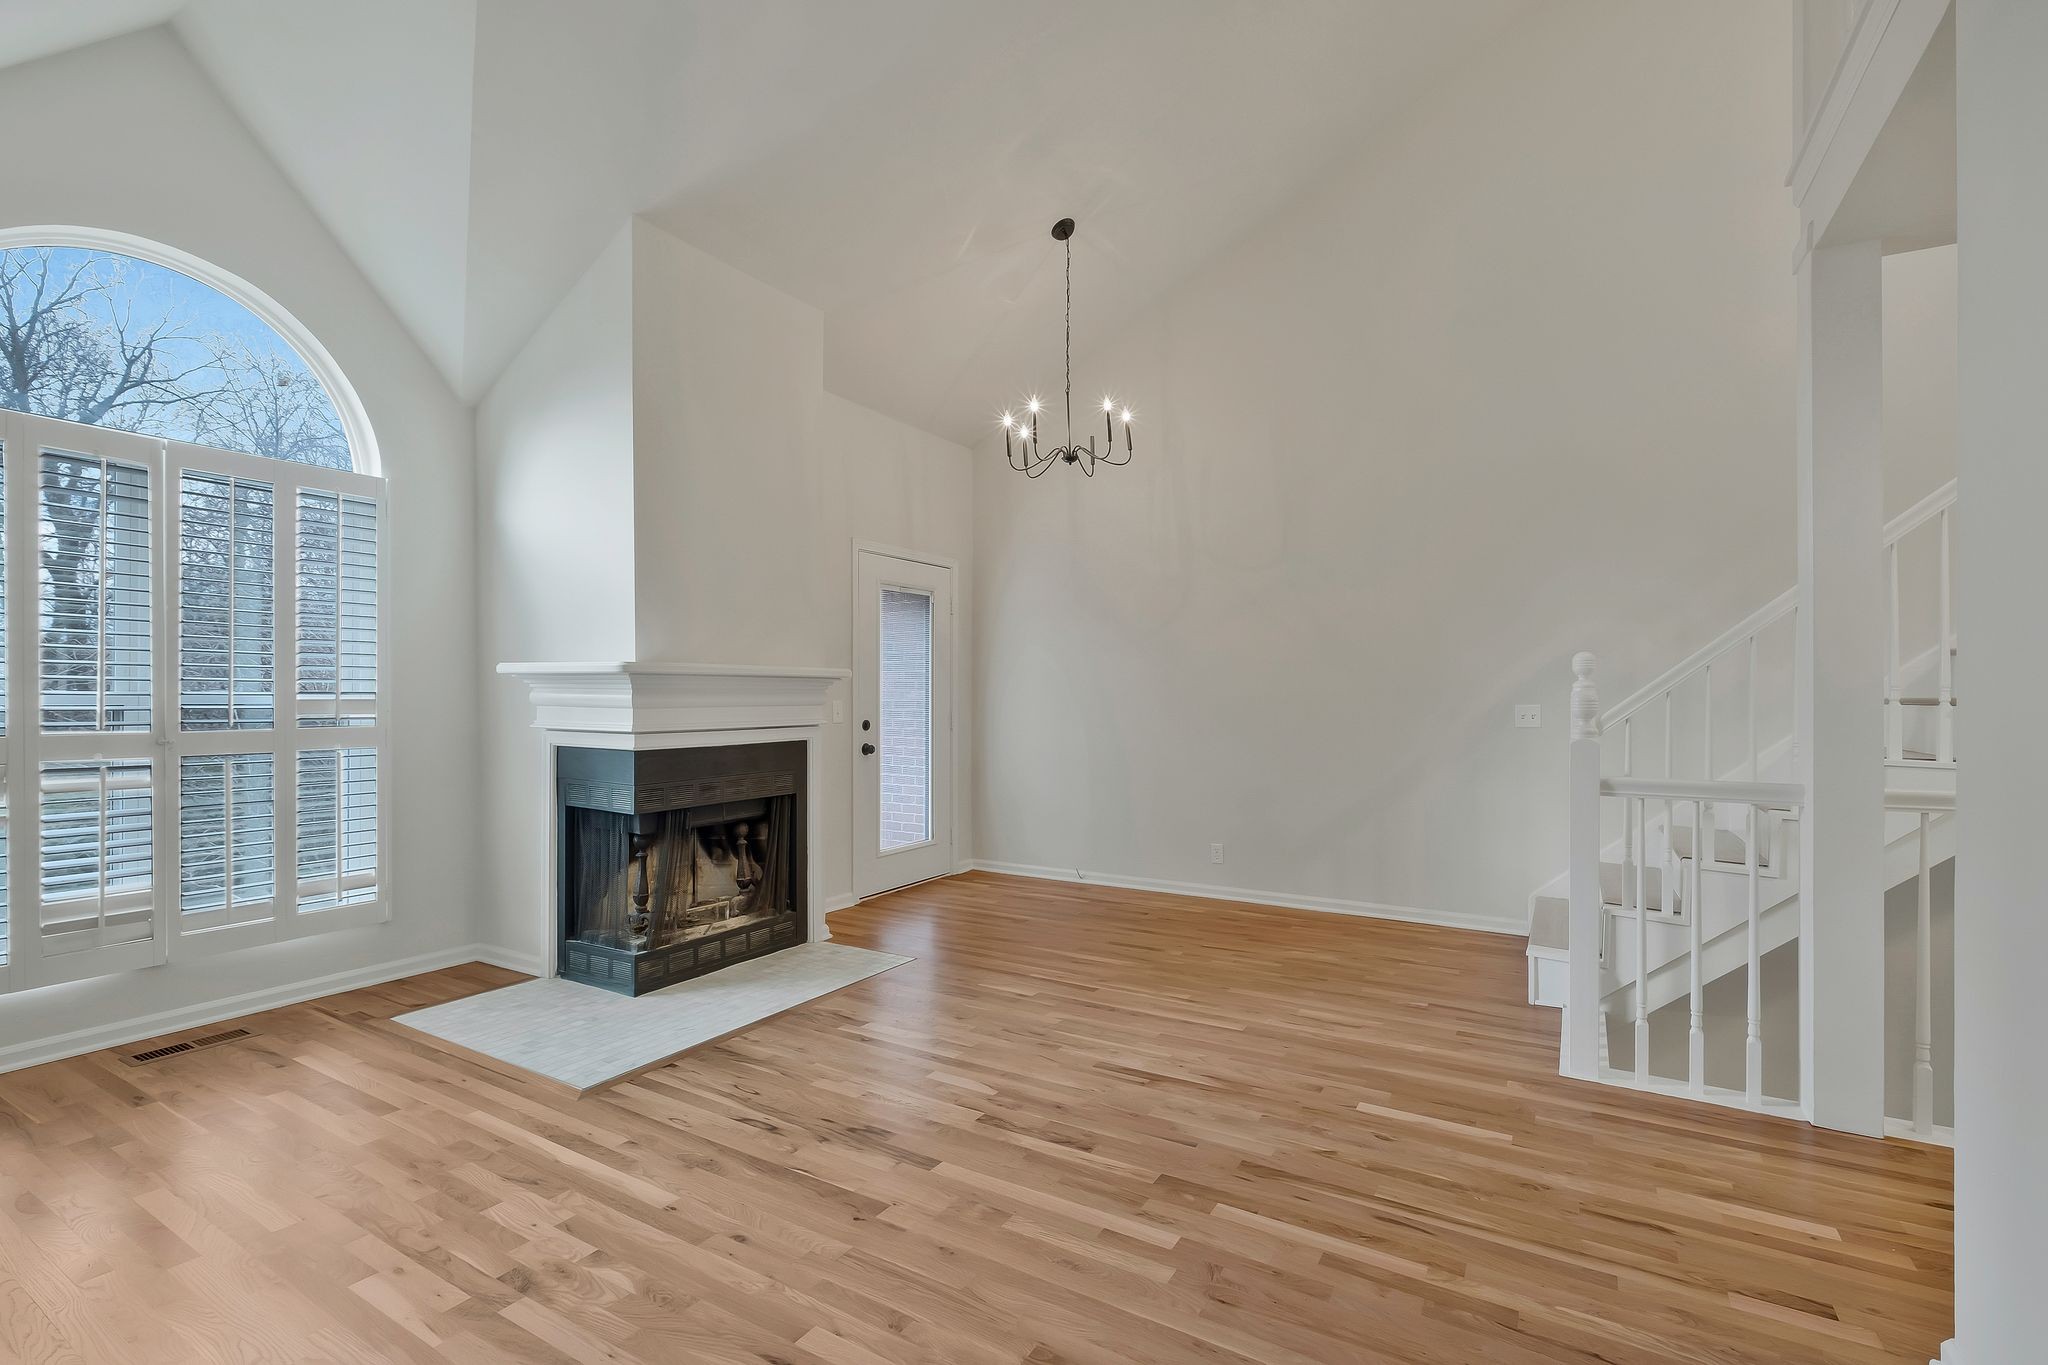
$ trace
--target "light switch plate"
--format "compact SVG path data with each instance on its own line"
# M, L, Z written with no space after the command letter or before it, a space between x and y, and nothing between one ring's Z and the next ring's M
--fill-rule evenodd
M1516 728L1540 728L1541 723L1540 704L1519 704L1515 708L1514 721Z

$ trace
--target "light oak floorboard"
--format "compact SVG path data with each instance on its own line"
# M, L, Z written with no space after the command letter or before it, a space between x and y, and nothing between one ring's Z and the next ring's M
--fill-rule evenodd
M389 1022L394 1014L516 981L515 973L473 964L251 1017L257 1037L133 1069L106 1052L0 1076L0 1362L779 1362L783 1365L1259 1365L1925 1362L1951 1330L1952 1231L1950 1154L1557 1078L1557 1015L1524 1006L1521 943L1492 935L972 873L885 896L832 916L835 938L917 960L583 1099L434 1048Z

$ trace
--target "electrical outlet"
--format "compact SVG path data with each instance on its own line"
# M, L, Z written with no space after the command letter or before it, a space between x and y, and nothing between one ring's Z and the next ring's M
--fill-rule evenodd
M1225 860L1224 843L1210 843L1209 850L1209 857L1212 864L1223 864Z
M1541 728L1541 709L1539 704L1525 704L1516 705L1514 715L1514 723L1517 728Z

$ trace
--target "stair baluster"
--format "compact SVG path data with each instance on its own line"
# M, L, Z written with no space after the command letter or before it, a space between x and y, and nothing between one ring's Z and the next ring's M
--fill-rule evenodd
M1688 1089L1696 1097L1705 1094L1705 1030L1702 929L1702 870L1709 846L1706 842L1707 833L1717 827L1718 812L1702 799L1693 802L1693 844L1691 894L1688 903L1688 982L1689 990Z
M1932 813L1923 809L1918 816L1918 857L1913 1100L1913 1130L1922 1137L1932 1136L1934 1125L1934 1087L1932 1043L1932 964L1933 948L1931 878L1929 844Z
M1757 839L1759 831L1758 808L1753 802L1746 807L1745 852L1747 891L1747 980L1745 1074L1747 1100L1752 1107L1760 1106L1763 1094L1763 1049L1761 1029L1760 951L1761 904Z

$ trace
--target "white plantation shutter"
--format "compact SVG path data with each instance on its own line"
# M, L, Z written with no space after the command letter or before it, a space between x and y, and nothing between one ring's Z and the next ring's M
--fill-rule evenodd
M306 750L299 754L297 804L298 894L301 911L316 911L375 899L378 891L379 837L377 755L373 749L354 748L335 750Z
M144 762L46 762L39 771L39 872L40 894L39 953L44 960L92 950L129 949L121 965L145 965L154 959L155 907L153 896L154 845L152 764Z
M178 475L179 725L171 744L178 757L178 926L187 942L216 948L384 918L378 764L382 733L378 681L381 482L354 473L292 465L171 443L166 446ZM347 727L349 748L335 748L335 728Z
M271 753L187 756L181 759L179 801L179 906L181 927L188 930L203 924L243 923L272 917L275 896L276 840L275 756Z
M168 934L153 876L164 859L160 751L161 671L162 442L133 434L10 414L3 423L8 457L0 467L0 562L4 562L7 723L4 774L8 815L8 961L1 984L12 990L162 963Z
M374 715L378 684L378 510L374 500L301 488L297 500L297 704L300 723L313 726L357 725Z
M151 730L151 516L149 469L89 455L45 450L41 458L38 497L40 527L39 600L42 729L55 732L136 733Z
M0 801L0 991L155 965L177 954L206 952L388 919L381 644L383 480L370 477L0 411ZM9 878L9 854L25 851L27 872ZM32 651L22 667L11 656L25 639Z
M275 713L274 661L275 621L274 487L269 483L186 469L181 473L178 556L179 726L185 730L273 728Z

